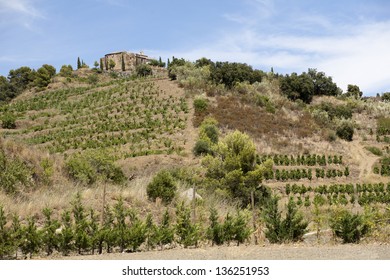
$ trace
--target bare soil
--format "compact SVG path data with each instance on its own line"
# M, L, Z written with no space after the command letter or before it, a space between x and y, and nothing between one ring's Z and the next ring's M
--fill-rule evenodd
M260 259L271 260L390 260L390 244L362 244L352 245L348 244L328 245L309 245L302 243L297 244L267 245L230 246L210 247L191 249L178 248L161 251L152 251L132 253L116 253L97 255L81 255L66 257L60 257L60 259L85 260L229 260L233 259L248 260Z

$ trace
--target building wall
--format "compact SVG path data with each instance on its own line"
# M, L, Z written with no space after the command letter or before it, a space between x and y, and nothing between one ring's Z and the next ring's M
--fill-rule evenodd
M118 71L122 71L122 58L124 61L125 67L125 71L135 71L136 66L140 64L146 63L150 60L149 59L148 57L142 54L137 54L125 52L116 52L118 53L114 53L106 54L104 58L102 58L103 65L103 69L106 70L110 70L109 65L110 60L114 61L115 63L115 67L111 70Z

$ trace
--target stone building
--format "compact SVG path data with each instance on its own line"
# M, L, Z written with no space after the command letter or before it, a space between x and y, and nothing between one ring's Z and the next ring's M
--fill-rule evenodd
M124 71L135 71L136 67L141 64L145 64L149 62L150 58L142 53L144 52L134 53L123 51L120 52L115 52L107 54L102 58L100 62L103 66L103 70Z

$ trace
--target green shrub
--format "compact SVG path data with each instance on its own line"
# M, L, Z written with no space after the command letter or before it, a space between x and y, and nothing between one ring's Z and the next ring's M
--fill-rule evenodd
M171 202L175 196L177 187L174 179L170 173L170 172L166 170L161 170L163 171L158 172L156 176L153 178L152 182L148 184L147 189L147 194L149 199L154 201L157 198L161 198L164 203L167 204Z
M390 118L388 117L380 117L382 118L378 118L377 123L377 134L380 135L386 135L390 134Z
M332 216L330 225L335 235L343 240L343 243L359 243L360 239L369 232L369 227L365 220L363 216L359 214L353 214L346 210L342 210L338 212L334 212Z
M152 75L152 69L150 65L145 64L141 64L136 67L136 72L139 77L144 77Z
M193 152L195 156L197 156L209 154L212 152L209 142L200 139L200 140L197 141L194 148L193 147Z
M9 258L11 254L13 251L13 242L10 229L6 227L7 221L7 215L4 210L2 205L0 205L0 259L2 260L6 258Z
M18 190L18 186L22 186L27 187L31 185L31 180L33 173L30 169L25 162L18 158L8 158L2 149L0 147L0 170L3 170L0 173L0 186L6 194L15 194Z
M338 137L344 140L348 141L352 141L353 139L354 132L354 128L352 124L348 122L342 122L337 128L336 133Z
M114 159L107 154L94 151L95 152L88 152L84 154L75 154L69 158L67 162L65 163L66 169L70 177L84 184L92 184L99 180L110 181L116 184L120 184L125 181L125 177L122 170L114 164L113 160Z
M4 114L1 119L2 123L2 128L7 129L15 129L16 127L16 118L14 114L8 112Z
M378 156L382 156L383 154L380 148L372 146L366 146L368 147L364 147L373 154Z
M208 100L204 98L198 97L199 98L195 98L193 103L195 110L197 113L206 111L208 107Z

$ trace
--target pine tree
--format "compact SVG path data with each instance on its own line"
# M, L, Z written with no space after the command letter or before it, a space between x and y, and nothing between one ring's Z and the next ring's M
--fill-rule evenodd
M228 241L228 245L230 245L230 243L234 238L235 233L234 230L234 222L233 217L229 214L231 213L227 213L223 225L224 241Z
M90 209L90 211L88 223L88 233L90 242L91 252L93 256L98 243L98 236L99 228L98 217L93 209Z
M263 217L266 227L265 235L268 240L272 243L277 243L281 241L280 235L281 233L282 225L281 214L279 210L278 209L278 204L279 198L276 196L272 196L264 209L263 213Z
M145 224L138 218L138 216L134 210L130 211L129 210L130 227L128 227L126 231L128 242L131 247L132 251L135 252L146 239L146 232L147 232Z
M48 208L44 208L42 212L45 218L43 229L41 230L42 242L48 256L52 254L54 249L58 248L58 237L56 234L56 229L58 229L60 225L59 221L55 220L52 219L52 210Z
M154 222L153 223L153 218L151 214L149 213L146 218L146 238L147 250L153 249L157 244L158 240L158 229Z
M13 250L11 234L10 230L7 228L5 226L7 222L7 216L2 206L0 204L0 260L3 259L8 258L11 254Z
M73 250L74 246L73 240L74 236L74 233L72 227L71 219L71 215L69 211L66 211L62 214L61 219L61 231L59 235L59 251L65 256L69 255L69 253Z
M161 246L161 250L162 249L164 245L170 244L173 242L174 238L174 230L171 226L171 220L168 209L165 210L161 223L158 229L158 234L157 243Z
M176 224L176 232L179 238L179 242L184 245L185 248L189 246L196 246L200 238L200 233L198 225L191 223L191 212L190 208L185 206L184 202L181 203L176 206L176 215L177 219Z
M120 252L123 252L127 246L128 242L127 233L127 229L126 220L127 212L124 206L123 200L122 196L114 206L114 215L115 219L114 224L115 240L115 244L120 247Z
M233 224L234 240L237 241L237 245L238 247L240 243L244 243L248 239L251 234L251 230L248 226L248 222L247 218L243 215L241 211L238 211L234 219Z
M282 238L283 240L294 241L294 242L300 240L303 236L306 231L308 224L307 222L303 220L303 218L302 214L298 212L297 206L292 198L290 198L288 203L287 206L287 213L285 218L282 222L281 224L282 230Z
M11 231L11 238L12 242L13 250L15 253L15 257L17 260L18 256L18 251L20 247L22 241L23 235L22 229L19 216L15 214L14 214L12 218Z
M113 227L114 219L113 214L109 206L107 204L104 209L104 218L103 222L100 226L97 233L96 238L97 245L99 254L102 254L104 244L105 242L106 246L107 253L111 253L111 248L113 244L115 241L115 236L113 231Z
M79 57L78 56L77 63L77 69L83 68L82 67L82 65Z
M215 245L220 245L224 243L225 239L224 236L223 225L219 223L218 219L219 219L218 211L214 207L210 209L210 214L209 218L210 224L206 234L207 238L212 241L212 245L217 244Z
M22 226L22 237L23 235L21 246L20 246L23 254L24 254L27 258L28 254L31 260L33 254L39 252L42 243L41 242L41 237L37 229L36 222L35 224L35 219L32 217L28 217L27 220L27 224L26 226Z
M75 245L78 250L78 254L82 254L83 251L87 250L90 246L90 240L87 232L88 228L88 222L87 222L85 210L82 204L81 197L80 193L77 193L75 198L72 203L72 212L74 219L75 223L74 234Z

